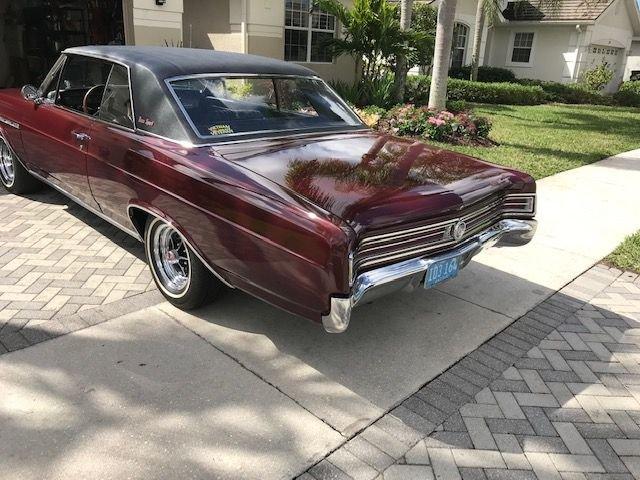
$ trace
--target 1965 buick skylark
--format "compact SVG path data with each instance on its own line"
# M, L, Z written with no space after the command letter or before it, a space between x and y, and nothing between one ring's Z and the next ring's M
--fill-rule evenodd
M0 180L9 193L28 193L47 183L104 219L144 242L147 259L158 287L170 303L185 309L195 308L215 297L225 286L240 289L281 308L322 323L328 332L343 332L348 326L353 306L401 289L428 288L451 278L486 246L527 244L535 233L535 183L531 176L418 142L377 133L366 128L355 114L315 73L299 65L255 56L188 49L107 46L71 48L64 52L39 87L0 91Z

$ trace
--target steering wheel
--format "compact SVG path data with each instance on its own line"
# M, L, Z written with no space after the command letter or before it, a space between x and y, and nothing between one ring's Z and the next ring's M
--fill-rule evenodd
M88 90L84 96L82 104L82 108L84 113L91 115L95 114L99 108L102 97L104 91L105 85L95 85ZM92 98L95 94L97 98ZM91 108L92 112L89 112ZM99 96L97 94L98 92Z

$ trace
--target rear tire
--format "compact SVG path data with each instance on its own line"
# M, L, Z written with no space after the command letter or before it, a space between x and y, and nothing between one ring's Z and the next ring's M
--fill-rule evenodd
M147 221L144 236L145 254L155 282L159 290L170 303L183 310L189 310L198 308L215 299L223 289L222 283L216 278L211 273L194 253L180 233L169 224L161 219L151 216Z
M36 192L42 188L42 183L34 177L26 170L4 138L0 136L0 182L7 191L14 194L26 194Z

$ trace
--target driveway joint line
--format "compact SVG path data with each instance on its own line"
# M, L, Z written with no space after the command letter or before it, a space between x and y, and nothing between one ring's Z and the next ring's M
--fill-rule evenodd
M176 323L228 358L235 362L241 367L292 401L298 406L319 420L341 436L342 438L346 438L341 432L323 419L319 417L302 404L296 399L292 397L275 384L271 382L266 378L250 368L243 362L234 356L228 353L208 340L203 336L188 327L170 313L164 310L160 311Z

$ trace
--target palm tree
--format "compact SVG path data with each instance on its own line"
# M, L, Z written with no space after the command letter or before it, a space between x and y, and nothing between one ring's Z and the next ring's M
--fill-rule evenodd
M478 0L476 12L476 22L474 30L474 40L472 52L471 71L471 81L477 81L478 75L479 62L481 43L485 20L485 3L495 3L495 0Z
M393 98L393 103L403 103L405 87L408 70L407 65L407 56L403 53L401 53L397 56L396 69L394 77ZM400 5L400 27L402 31L408 31L411 27L411 23L413 0L401 0Z
M444 110L446 105L448 70L449 70L451 50L457 0L441 0L438 11L434 57L431 84L428 107L437 110Z

